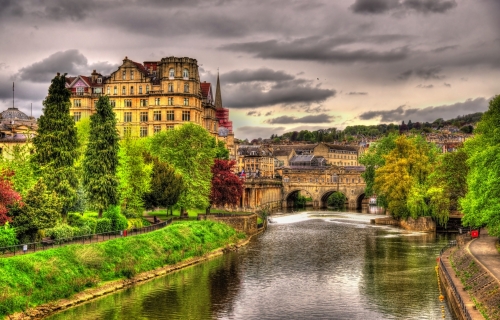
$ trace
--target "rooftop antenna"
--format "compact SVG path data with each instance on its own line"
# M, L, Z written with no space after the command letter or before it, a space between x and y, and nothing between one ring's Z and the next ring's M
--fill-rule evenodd
M30 114L31 118L33 118L32 113L32 102L31 104L31 116Z
M14 81L13 84L13 103L12 108L14 108Z

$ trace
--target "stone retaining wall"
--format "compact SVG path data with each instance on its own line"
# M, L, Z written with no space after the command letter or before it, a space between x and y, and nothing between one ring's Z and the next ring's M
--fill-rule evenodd
M427 232L436 232L436 224L431 217L420 217L416 219L410 218L406 220L397 220L391 217L385 217L383 218L378 218L370 220L373 224L386 225L391 225L398 226L406 230L414 231Z
M198 214L198 220L208 220L222 222L227 224L232 227L237 231L244 232L248 235L252 235L257 233L258 229L257 224L257 214L242 215L220 214Z

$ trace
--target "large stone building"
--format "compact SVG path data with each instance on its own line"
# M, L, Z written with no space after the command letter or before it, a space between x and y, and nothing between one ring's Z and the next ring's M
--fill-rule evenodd
M77 122L84 117L88 117L95 112L95 105L102 94L108 95L117 117L117 125L120 135L129 133L133 136L146 137L160 131L172 129L176 126L189 122L197 124L209 131L212 136L219 137L219 124L216 114L217 108L222 108L222 102L217 100L220 96L220 84L218 79L216 98L213 98L211 83L200 82L197 60L186 57L169 57L163 58L159 61L147 61L142 64L131 60L126 57L120 67L108 76L103 76L94 70L90 76L67 77L67 88L71 90L71 113Z
M14 106L0 113L0 156L7 158L11 157L14 146L30 143L31 139L36 132L37 128L37 123L35 118L27 115Z

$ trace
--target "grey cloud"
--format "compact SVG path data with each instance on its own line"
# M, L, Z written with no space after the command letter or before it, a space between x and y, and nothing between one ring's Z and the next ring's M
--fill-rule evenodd
M442 67L436 66L434 67L423 67L415 70L415 74L419 77L426 80L431 79L442 79L445 77L441 75L440 76L441 68Z
M265 116L269 116L273 114L272 113L274 112L270 111L266 113Z
M444 86L449 87L451 87L451 84L445 83L444 82Z
M1 5L0 6L0 16L13 17L21 17L24 15L25 11L23 7L20 2L22 1L12 0L3 0Z
M224 99L226 106L233 108L254 108L279 105L296 104L308 105L312 103L320 103L327 99L335 96L336 91L331 89L323 89L318 87L314 87L300 79L281 82L269 88L259 83L245 83L231 86L227 86Z
M372 111L364 112L357 117L362 120L370 120L380 118L380 122L397 122L410 119L414 122L431 122L439 118L448 119L454 118L458 115L463 115L478 112L485 112L488 108L488 100L484 98L477 98L475 99L469 99L465 101L449 105L434 106L426 107L421 109L404 107L404 105L392 110Z
M448 45L450 46L445 46L437 48L432 50L432 52L437 53L438 53L449 50L458 48L460 46L456 45Z
M233 43L221 46L220 49L236 52L244 52L252 54L256 57L264 59L276 59L295 60L316 61L324 63L341 63L364 62L368 63L383 62L392 62L406 59L410 53L408 47L400 47L381 52L369 49L346 50L342 49L336 49L336 47L342 44L358 42L354 39L344 38L330 38L308 37L286 42L271 40L256 42Z
M261 69L251 70L247 69L241 70L235 70L221 75L221 79L226 83L237 83L257 81L270 81L274 82L277 81L290 80L294 79L294 76L288 74L283 71L275 71L271 69L267 68L259 68Z
M256 111L250 111L245 115L250 116L261 116L261 113Z
M449 10L454 8L458 5L455 0L405 0L401 1L397 0L356 0L350 8L354 13L363 14L381 14L393 11L411 12L413 11L426 14L429 13L444 13Z
M418 86L417 84L417 88L430 89L434 87L432 84L426 85L419 84Z
M413 73L413 70L408 70L402 73L398 76L398 79L402 80L406 80L410 78L410 77Z
M96 2L88 0L84 1L74 0L53 0L44 2L47 4L44 9L43 13L47 19L59 21L69 19L75 21L80 21L86 18L91 11L97 6Z
M274 127L251 126L243 126L235 129L235 133L241 140L246 138L250 139L259 138L267 138L274 134L282 135L285 132L286 128L281 126L279 127L272 126Z
M20 69L15 77L27 81L42 83L47 83L54 77L57 72L63 73L67 73L70 75L77 75L81 74L88 75L95 69L99 72L104 69L104 71L110 72L117 65L112 65L107 62L99 62L89 65L87 58L76 49L57 52L42 60Z
M303 123L310 123L314 124L319 123L326 123L333 122L335 118L334 116L331 116L327 114L317 114L319 115L314 115L306 116L299 118L292 116L282 116L267 120L264 122L271 124L282 124Z
M350 92L346 94L349 95L355 95L353 96L362 95L368 95L368 93L366 92Z

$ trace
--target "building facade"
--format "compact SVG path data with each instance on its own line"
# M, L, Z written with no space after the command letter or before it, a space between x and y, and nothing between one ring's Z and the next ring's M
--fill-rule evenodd
M27 115L15 107L12 107L0 113L0 157L11 158L13 149L16 146L20 146L28 144L31 144L31 139L37 131L37 123L35 118Z

